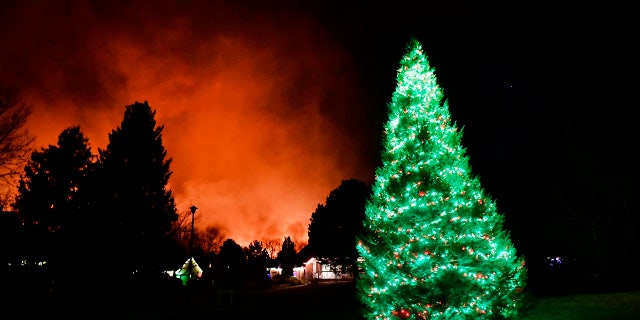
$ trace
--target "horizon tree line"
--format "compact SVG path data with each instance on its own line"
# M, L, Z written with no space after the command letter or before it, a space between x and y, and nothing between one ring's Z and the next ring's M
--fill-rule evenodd
M156 123L154 111L145 100L126 106L121 124L109 133L109 141L105 149L98 149L97 154L93 153L88 139L83 133L79 125L73 125L61 131L56 145L50 145L31 152L18 183L18 191L11 204L18 220L11 236L18 240L12 250L2 251L3 261L25 259L46 261L46 269L61 290L74 290L88 285L86 278L97 279L107 286L116 286L129 280L134 276L140 278L152 277L165 271L175 269L184 262L191 235L189 213L178 214L172 192L166 187L172 173L170 166L172 161L162 143L163 126ZM192 255L200 257L207 266L230 259L227 251L243 253L242 268L257 282L264 281L266 267L275 263L282 265L286 275L290 275L294 266L299 263L298 250L307 245L295 244L288 236L281 242L275 239L255 240L246 247L241 247L215 226L194 230ZM311 238L321 236L310 233ZM92 266L87 268L75 266Z

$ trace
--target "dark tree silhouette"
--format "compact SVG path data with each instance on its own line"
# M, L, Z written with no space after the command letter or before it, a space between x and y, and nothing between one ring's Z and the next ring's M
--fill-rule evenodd
M244 248L246 257L247 257L249 282L250 280L258 285L262 285L268 283L269 280L267 271L266 271L271 259L270 258L267 248L263 245L261 241L255 240L250 243L248 247Z
M336 273L347 272L355 272L357 258L358 254L355 247L356 235L362 231L366 201L370 193L370 187L356 179L343 180L339 187L333 190L327 198L325 205L319 204L310 220L308 232L310 251L319 260L325 263L330 263Z
M19 214L25 229L31 240L26 244L31 247L26 250L33 255L45 258L57 281L70 277L69 271L73 270L72 266L80 261L85 250L83 213L89 200L86 187L89 175L94 165L92 152L88 140L83 134L79 126L72 126L62 131L58 138L58 144L32 152L31 159L24 169L24 176L19 180L18 194L15 199L14 207Z
M220 249L215 269L215 284L217 288L226 289L236 289L245 284L246 261L246 257L242 247L233 240L228 238L223 244Z
M125 276L135 273L142 274L156 274L161 271L174 267L163 253L173 245L171 235L172 225L177 219L177 211L171 190L167 189L167 184L172 173L170 169L171 159L166 158L167 152L163 145L162 137L163 125L156 126L155 113L146 101L143 103L137 102L126 107L121 125L110 133L107 148L99 150L100 164L98 176L101 198L96 209L102 212L99 220L102 227L102 238L96 240L111 262L108 268Z
M16 181L23 167L28 160L31 151L30 146L34 139L28 132L25 126L28 118L32 112L32 107L23 101L17 88L7 85L1 85L0 88L0 209L5 209L11 204L15 189Z
M282 269L282 275L286 277L293 276L293 269L297 261L297 254L295 248L295 244L288 235L283 241L281 250L277 256L277 260L279 264Z
M220 248L224 241L225 236L221 228L211 225L205 228L200 237L201 242L200 245L202 249L205 254L214 254L218 252Z
M24 169L24 175L20 180L18 192L14 206L26 223L45 225L47 229L59 231L69 227L70 217L79 211L81 201L78 197L82 181L83 183L91 165L92 156L88 141L82 133L79 126L75 126L65 129L59 136L57 145L32 152L30 160Z

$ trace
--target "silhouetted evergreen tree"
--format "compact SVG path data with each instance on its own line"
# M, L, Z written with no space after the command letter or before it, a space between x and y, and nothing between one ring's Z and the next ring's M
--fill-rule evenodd
M216 267L215 285L219 288L227 289L240 287L245 284L246 261L246 257L242 247L233 240L228 238L222 245L219 252L217 262L215 263Z
M365 214L365 204L371 189L365 183L355 179L343 180L339 187L331 191L324 205L320 203L311 217L308 232L310 251L315 254L316 258L324 263L329 263L336 268L333 272L355 272L358 253L354 245L357 234L362 231Z
M58 138L58 144L32 152L30 160L24 169L24 175L20 180L14 207L19 214L30 240L26 244L29 255L45 258L57 282L72 276L71 272L80 272L72 267L80 262L84 251L86 226L83 211L89 201L86 191L86 183L93 166L92 153L87 139L83 134L79 126L72 126L62 131Z
M277 256L277 260L282 270L282 275L287 277L293 275L293 269L297 261L297 254L295 248L295 244L288 235L284 239L281 250Z
M261 241L255 240L249 244L249 246L244 249L247 259L249 279L257 284L264 284L268 282L268 277L267 268L269 265L270 259L269 254L267 250L263 245Z
M126 107L121 125L110 133L107 148L99 151L99 171L96 177L101 197L95 209L101 213L94 226L100 231L94 240L104 255L102 261L110 261L107 270L128 277L134 273L139 275L156 274L163 270L176 267L167 260L166 249L173 247L170 233L172 226L178 215L171 190L166 188L171 174L170 168L171 160L167 158L167 152L163 145L162 134L164 126L155 124L155 112L146 101L144 103L136 102Z

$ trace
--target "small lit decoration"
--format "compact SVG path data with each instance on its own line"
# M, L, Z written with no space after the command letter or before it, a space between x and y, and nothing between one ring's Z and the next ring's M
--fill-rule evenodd
M175 271L175 277L181 280L183 285L187 285L190 280L194 280L202 278L203 271L192 257L183 264L181 268Z
M463 131L456 128L442 90L437 84L434 70L430 66L419 42L412 38L398 68L396 89L389 104L389 121L385 123L381 166L377 168L371 197L366 206L366 232L359 236L357 248L360 255L359 266L363 272L357 282L359 299L365 307L363 316L367 319L518 319L521 315L526 274L524 259L518 256L507 231L503 227L504 216L497 211L496 203L482 188L478 178L473 175L465 151L461 144Z

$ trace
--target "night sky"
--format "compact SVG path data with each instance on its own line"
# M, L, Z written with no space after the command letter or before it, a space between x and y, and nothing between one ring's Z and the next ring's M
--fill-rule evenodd
M448 100L453 120L464 130L463 143L485 190L495 198L517 245L549 254L586 246L579 239L589 233L588 221L599 221L603 215L620 221L639 218L632 202L636 196L635 129L635 105L628 100L635 33L626 8L534 2L514 6L506 1L378 1L365 6L337 1L279 1L275 4L251 1L0 1L0 81L17 85L35 110L27 124L39 148L54 144L62 129L78 123L95 151L106 146L108 133L119 125L126 105L145 100L157 111L156 121L165 126L162 139L173 161L170 185L181 213L193 204L199 208L198 226L217 225L239 243L290 236L297 242L306 242L310 215L344 179L355 178L371 184L380 153L382 124L387 120L386 108L396 84L396 69L410 37L416 37L422 44Z

